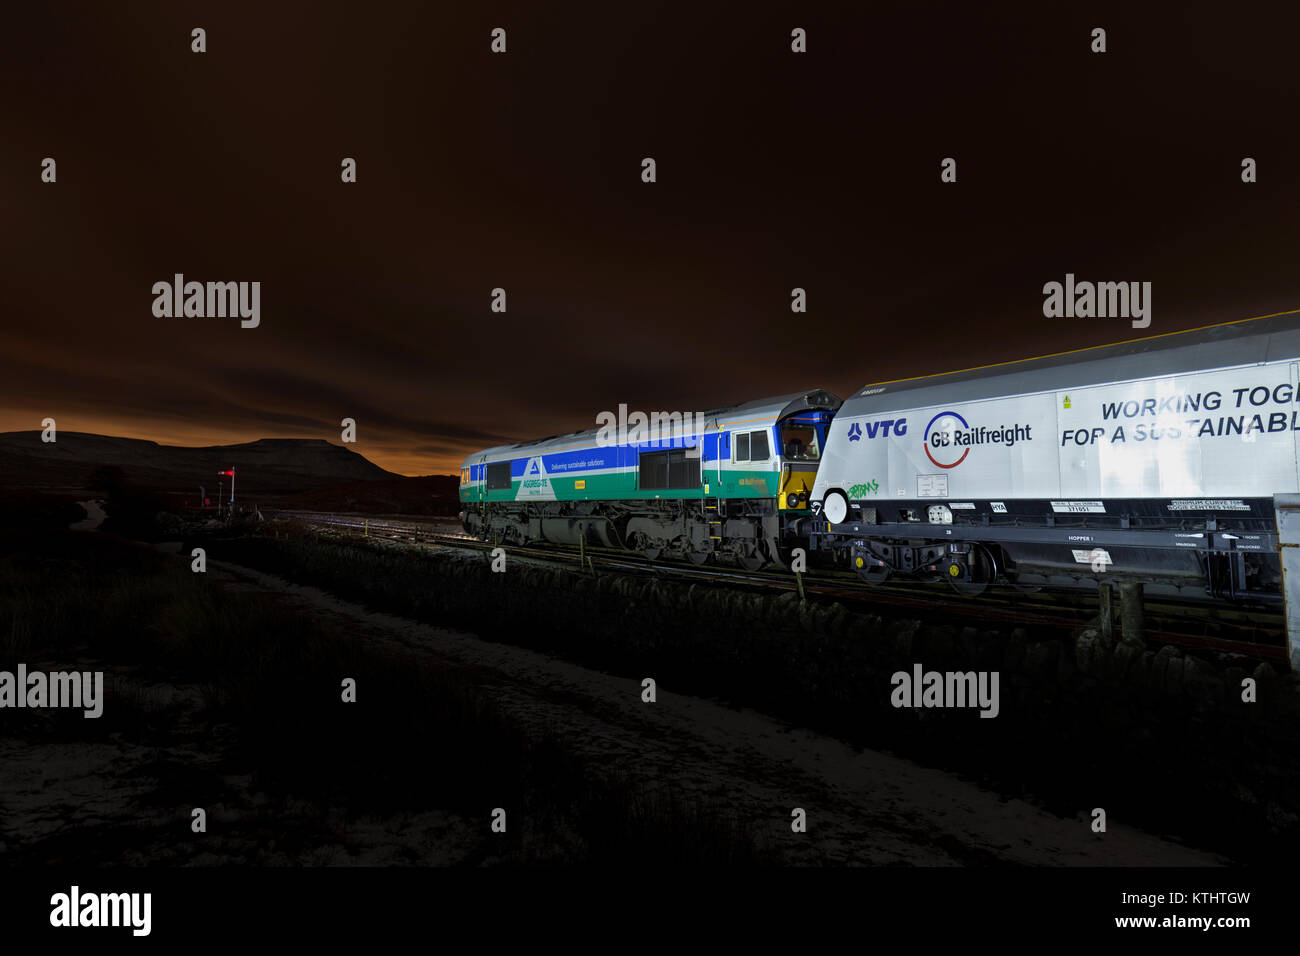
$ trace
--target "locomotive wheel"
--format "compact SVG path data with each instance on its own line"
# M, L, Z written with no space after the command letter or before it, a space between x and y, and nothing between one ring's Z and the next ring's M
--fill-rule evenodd
M686 557L692 564L697 566L704 565L708 560L711 552L705 550L703 551L690 551L686 552Z
M748 571L756 571L770 563L767 547L763 542L757 540L745 551L736 553L736 560L740 567Z
M997 575L996 563L986 548L978 544L972 544L966 566L951 561L946 564L946 576L956 593L972 597L982 594Z
M656 561L663 554L663 549L659 547L655 547L651 546L649 537L643 533L637 532L632 535L628 542L629 550L638 551L649 561Z

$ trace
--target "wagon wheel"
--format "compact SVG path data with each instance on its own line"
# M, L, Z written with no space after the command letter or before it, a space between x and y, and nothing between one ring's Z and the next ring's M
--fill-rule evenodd
M981 544L972 544L968 557L968 561L964 569L960 564L951 561L947 566L947 576L950 584L957 593L973 597L983 593L997 575L997 565L989 551Z
M1043 590L1043 585L1021 583L1021 576L1019 570L1014 567L1008 567L1004 565L1003 570L1004 576L1014 590L1024 593L1036 593Z
M862 581L873 586L882 584L891 576L892 570L890 566L885 564L878 565L865 565L856 569Z

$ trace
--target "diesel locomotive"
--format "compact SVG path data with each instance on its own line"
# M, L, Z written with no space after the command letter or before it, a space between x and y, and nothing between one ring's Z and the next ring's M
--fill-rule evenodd
M546 542L574 545L581 543L640 552L652 559L665 557L703 564L714 556L751 570L782 560L785 550L808 539L810 518L809 499L830 421L842 402L828 391L818 389L681 416L656 413L630 429L594 429L481 451L468 456L462 463L460 493L464 529L480 538L508 543Z
M1094 586L1100 581L1141 581L1150 591L1270 604L1283 600L1285 559L1300 555L1281 534L1289 518L1300 532L1300 319L1291 313L934 376L868 385L843 402L821 389L712 410L701 415L704 426L662 442L632 436L612 442L598 429L476 452L463 461L460 492L464 528L474 535L507 543L584 543L702 564L718 556L749 570L787 561L793 548L806 548L811 559L851 567L870 585L895 575L945 580L959 592L975 595L997 580L1021 588Z

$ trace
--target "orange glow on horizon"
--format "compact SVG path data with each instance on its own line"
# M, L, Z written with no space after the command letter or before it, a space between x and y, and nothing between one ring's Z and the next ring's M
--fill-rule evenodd
M194 427L183 429L175 421L141 422L72 414L54 416L59 431L86 433L104 436L152 441L160 445L190 447L243 444L265 438L322 439L361 455L381 468L402 476L455 475L459 473L463 455L455 457L411 454L395 441L343 444L337 431L332 434L275 431L251 434L243 429L202 428ZM40 431L42 419L49 416L7 409L0 412L0 432Z

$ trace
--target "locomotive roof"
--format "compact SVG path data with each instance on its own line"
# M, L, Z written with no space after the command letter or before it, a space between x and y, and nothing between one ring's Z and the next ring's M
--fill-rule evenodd
M1187 331L1162 334L1110 345L1074 350L1041 357L908 379L868 384L844 402L844 414L867 414L940 404L958 400L967 401L1134 380L1141 378L1268 362L1300 357L1300 310L1293 312L1215 325Z
M760 423L766 420L774 421L807 410L837 410L842 401L832 393L821 388L721 407L701 412L708 427L725 426L747 422ZM464 460L481 460L482 456L496 457L505 453L525 449L530 452L545 451L580 444L585 440L593 439L600 429L594 427L578 431L514 444L498 446L474 452ZM635 410L630 408L629 415Z

